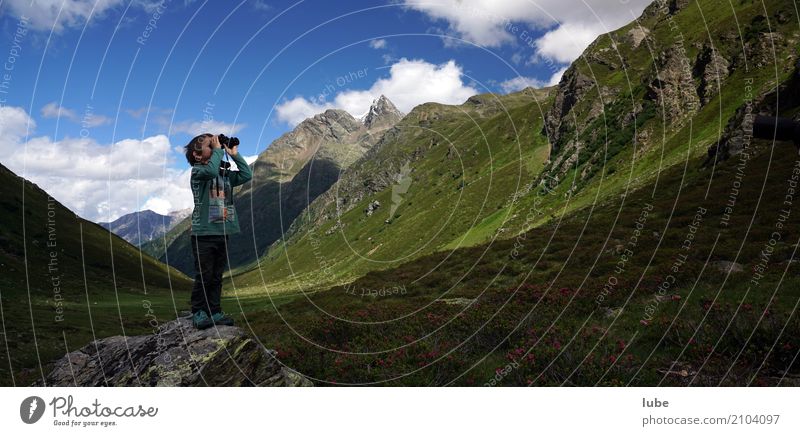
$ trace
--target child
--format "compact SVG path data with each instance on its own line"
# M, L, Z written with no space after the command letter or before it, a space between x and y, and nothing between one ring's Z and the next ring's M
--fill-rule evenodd
M232 188L243 184L252 178L252 172L244 159L238 152L238 146L225 146L225 150L233 159L237 166L238 172L221 168L223 149L218 136L206 133L193 138L184 148L187 160L191 166L191 187L194 198L194 206L190 236L195 267L195 275L191 298L192 322L197 329L204 329L216 324L233 326L234 320L223 313L220 306L222 283L222 275L227 263L227 250L228 236L239 232L239 224L233 201Z

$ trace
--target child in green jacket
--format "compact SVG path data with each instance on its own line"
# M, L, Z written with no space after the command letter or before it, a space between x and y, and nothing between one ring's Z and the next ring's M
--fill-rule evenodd
M194 198L194 208L191 219L191 241L195 267L195 275L191 298L192 321L195 327L199 329L207 328L214 324L233 325L234 321L222 312L220 304L222 285L222 275L227 263L227 250L228 236L239 232L239 224L233 200L233 187L243 184L252 178L252 172L244 159L238 152L238 146L225 146L224 152L218 136L206 133L193 138L184 148L188 162L192 165L191 176L191 187ZM233 160L239 170L233 171L221 166L223 156L226 151Z

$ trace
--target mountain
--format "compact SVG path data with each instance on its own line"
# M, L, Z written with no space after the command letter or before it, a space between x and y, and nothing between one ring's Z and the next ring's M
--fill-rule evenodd
M168 215L162 215L150 210L139 211L124 215L111 222L99 222L98 224L126 240L134 245L140 245L142 242L147 241L162 235L171 229L178 223L191 215L191 209L170 212Z
M797 338L800 334L796 307L800 297L796 188L800 175L796 146L752 137L752 114L800 118L797 11L789 1L738 1L721 8L715 0L655 2L635 21L596 39L573 64L544 102L511 104L506 96L479 98L458 107L428 104L415 108L296 220L286 238L273 245L258 268L232 277L239 294L266 302L283 295L273 314L253 311L246 314L265 342L280 343L288 364L329 383L431 386L664 386L800 386ZM478 101L495 99L508 108L508 118L472 117ZM518 186L504 171L510 167L521 175ZM482 175L494 183L471 184L468 178ZM286 292L263 295L262 279L270 290ZM520 132L520 154L516 150L515 133Z
M364 125L368 130L383 129L390 128L402 119L403 115L385 96L382 95L372 103L367 113L362 121Z
M0 211L0 269L0 305L4 327L3 338L0 342L0 353L8 357L0 363L0 384L7 386L43 376L42 366L49 359L62 355L66 341L82 344L88 343L95 336L122 334L151 328L146 314L151 307L158 307L159 313L175 306L187 307L191 282L184 274L142 253L139 249L95 223L82 219L33 183L18 176L0 164ZM34 368L33 372L21 373L22 368Z
M231 237L229 248L230 267L235 268L254 263L270 244L280 237L302 210L321 193L327 191L345 169L362 156L379 141L384 132L399 121L403 115L384 95L373 102L365 121L359 121L347 112L339 109L329 109L303 121L291 131L276 139L253 163L254 178L237 191L235 203L240 222L241 233ZM193 274L194 268L190 248L190 224L187 218L162 238L157 238L143 245L144 250L188 274Z
M528 88L508 95L480 94L459 105L427 103L416 107L390 130L362 157L346 169L329 190L315 199L260 261L261 268L236 276L236 286L259 286L263 272L271 287L317 286L349 280L373 269L386 268L450 246L480 241L500 229L508 205L515 193L537 177L548 155L547 143L540 133L543 123L543 113L553 90Z

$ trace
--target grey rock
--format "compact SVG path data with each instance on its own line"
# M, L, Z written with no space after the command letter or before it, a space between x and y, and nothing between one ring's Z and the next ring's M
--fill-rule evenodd
M154 334L137 336L117 336L96 340L80 349L67 354L57 361L44 382L46 386L235 386L313 386L309 380L281 364L275 357L276 352L267 349L237 326L218 326L203 330L195 330L189 318L179 318L161 325Z
M367 216L371 216L381 205L379 201L375 200L375 201L370 202L364 211Z
M627 32L626 36L629 44L634 48L638 48L639 46L649 34L649 29L641 26L637 26L632 28Z
M700 85L697 91L703 105L708 103L718 92L723 83L730 74L730 62L720 54L716 49L708 45L704 45L698 56L695 65L695 74L700 77Z
M661 53L655 63L656 75L650 82L647 89L647 98L655 102L660 112L670 124L679 123L688 116L697 112L700 104L700 100L697 94L692 75L692 68L684 50L677 44Z
M719 271L725 273L736 273L743 272L744 270L743 266L739 263L727 261L714 261L709 263L709 267L710 266Z
M394 104L382 95L373 102L367 114L363 119L363 123L366 128L371 130L373 129L380 128L385 129L393 126L403 118L404 114L398 110Z

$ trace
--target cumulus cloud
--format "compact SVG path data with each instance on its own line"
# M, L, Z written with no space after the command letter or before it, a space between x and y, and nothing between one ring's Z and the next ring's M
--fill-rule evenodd
M5 106L0 105L0 136L7 142L17 142L22 138L27 136L28 132L34 130L36 126L35 122L27 113L24 109L19 107Z
M192 207L193 201L189 183L190 169L177 169L168 167L175 156L168 137L160 135L139 139L126 139L110 144L99 144L90 138L66 138L56 141L46 136L28 136L36 124L21 107L0 107L0 134L5 140L0 143L0 152L2 163L17 174L35 183L74 212L93 221L112 221L120 216L149 206L158 207L161 211L178 210Z
M477 90L462 81L463 69L452 60L438 65L421 60L410 60L403 58L390 67L389 77L381 78L374 82L368 90L345 90L336 94L332 101L311 100L300 96L286 101L276 107L278 120L293 126L307 118L330 108L344 109L354 116L359 117L367 113L373 100L384 94L401 112L408 113L413 107L426 102L436 102L446 104L460 104L473 95L478 94Z
M404 7L421 12L436 21L447 22L448 32L474 43L490 47L499 47L505 44L519 44L528 45L535 50L535 55L550 57L558 62L567 63L577 58L591 41L601 34L618 28L640 15L651 0L610 1L606 0L583 0L579 2L559 0L539 0L535 2L528 0L403 0ZM514 29L513 24L529 25L529 29ZM537 35L544 31L544 35L532 36L534 30Z
M60 106L55 102L51 102L41 108L41 115L46 118L63 118L78 124L85 128L91 128L111 123L112 119L102 115L94 114L92 108L87 108L82 116L79 116L74 110Z
M26 17L31 28L38 30L48 30L52 29L59 32L66 28L83 26L88 19L98 20L114 9L122 10L127 2L120 0L7 0L0 5L0 9L7 9L10 14L20 19ZM131 2L131 5L147 11L152 10L158 1L138 0Z
M546 33L535 42L537 54L554 60L560 63L569 63L580 56L584 49L601 34L605 31L603 24L565 23Z

